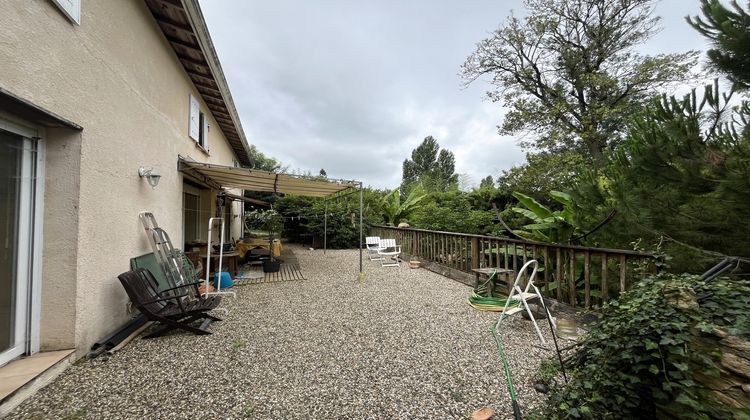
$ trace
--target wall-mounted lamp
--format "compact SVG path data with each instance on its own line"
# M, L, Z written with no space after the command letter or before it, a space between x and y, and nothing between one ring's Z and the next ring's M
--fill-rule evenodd
M138 174L141 178L145 177L150 185L154 188L158 185L161 175L154 173L153 168L139 167Z

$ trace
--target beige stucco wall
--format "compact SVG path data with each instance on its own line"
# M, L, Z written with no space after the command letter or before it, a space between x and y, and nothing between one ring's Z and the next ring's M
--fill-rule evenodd
M74 25L49 1L7 0L3 6L3 24L0 30L0 86L85 127L73 149L63 149L64 142L76 142L74 138L48 138L47 177L70 177L53 181L48 179L49 188L45 197L45 238L55 234L55 240L45 240L43 273L42 344L44 348L66 347L70 342L70 322L74 322L74 342L81 355L91 344L125 322L127 297L115 276L129 268L129 257L149 252L150 248L138 219L139 212L152 211L177 247L182 243L182 203L183 177L177 170L177 155L188 156L198 161L231 165L234 155L212 117L208 113L210 156L199 150L188 136L189 93L200 98L143 2L139 0L83 1L81 26ZM136 174L139 166L153 167L162 177L155 190ZM61 265L64 269L64 280L55 278ZM206 105L201 101L201 109L207 113ZM216 200L210 199L207 205L214 206ZM57 293L67 287L68 293Z
M77 270L78 215L79 203L81 133L72 130L47 128L44 140L47 161L53 164L45 164L45 185L43 235L43 291L41 299L43 321L40 332L42 350L69 348L75 347L76 316Z

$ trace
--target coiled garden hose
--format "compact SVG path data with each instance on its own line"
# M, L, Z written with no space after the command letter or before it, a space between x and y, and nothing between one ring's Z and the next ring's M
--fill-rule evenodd
M486 281L476 287L468 299L469 306L470 305L477 310L501 312L505 309L505 305L507 300L507 296L491 296L488 292L487 286L496 276L497 272L493 270L493 272ZM516 306L520 303L513 299L508 305L509 309Z

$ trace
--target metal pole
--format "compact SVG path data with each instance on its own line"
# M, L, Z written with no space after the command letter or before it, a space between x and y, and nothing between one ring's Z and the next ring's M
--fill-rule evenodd
M360 191L360 202L359 217L360 221L359 244L359 270L360 272L359 276L361 280L364 279L362 258L363 236L363 219L362 215L363 203L363 189L362 182L359 183Z
M324 198L325 207L324 205L325 210L324 219L324 254L326 254L327 246L327 218L328 214L327 210L328 206L327 197L325 200Z

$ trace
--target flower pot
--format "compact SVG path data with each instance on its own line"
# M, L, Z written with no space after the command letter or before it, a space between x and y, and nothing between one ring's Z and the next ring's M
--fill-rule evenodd
M263 271L267 273L272 272L278 272L280 269L280 264L282 264L278 261L264 261L263 264Z
M409 261L409 264L411 269L415 269L420 268L421 263L420 261L412 260L413 261Z

